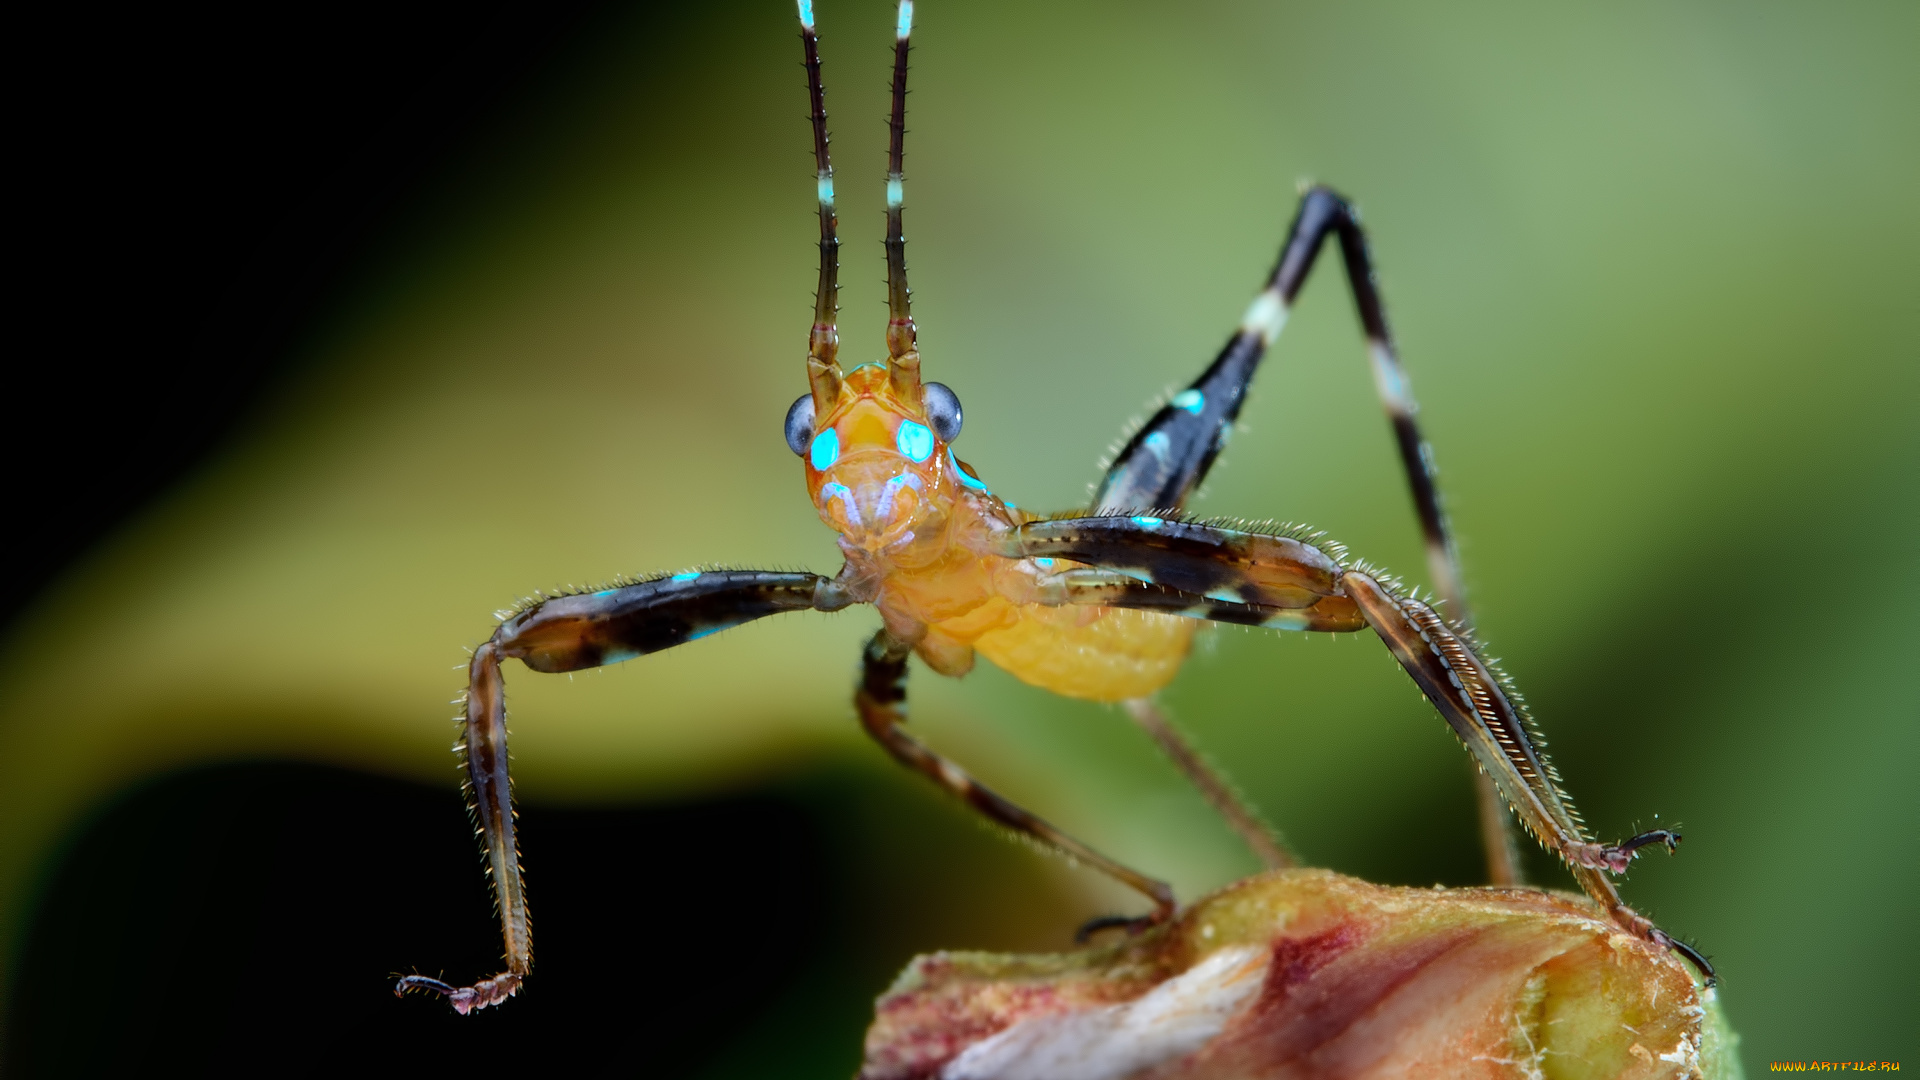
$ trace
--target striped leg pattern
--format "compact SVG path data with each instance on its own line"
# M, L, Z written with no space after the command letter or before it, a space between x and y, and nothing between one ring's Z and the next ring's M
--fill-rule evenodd
M395 993L419 990L440 993L462 1014L496 1004L516 993L531 970L532 956L529 916L516 839L509 773L501 660L515 658L534 671L556 673L596 667L671 648L768 615L797 610L837 611L853 602L839 582L809 573L744 571L683 572L587 594L550 597L533 604L507 618L471 659L461 738L455 749L464 759L468 805L479 833L504 940L505 970L469 986L456 987L438 979L416 975L400 978Z
M854 700L863 728L900 763L919 772L991 820L1060 853L1091 866L1137 890L1153 901L1155 909L1142 919L1101 920L1099 924L1143 926L1166 921L1176 910L1172 887L1113 860L977 782L962 769L901 728L906 720L905 677L913 644L884 629L872 639L864 651L862 679Z
M1506 679L1476 652L1467 634L1372 571L1347 565L1309 535L1266 532L1146 515L1104 515L1030 522L1006 533L998 553L1014 558L1049 557L1078 563L1040 582L1033 600L1050 605L1081 604L1150 610L1208 620L1285 629L1350 632L1371 626L1497 786L1529 832L1567 864L1581 887L1626 930L1681 951L1711 979L1713 970L1696 952L1674 941L1625 905L1608 874L1623 873L1639 848L1659 842L1671 851L1680 838L1661 829L1611 846L1590 840Z
M1455 543L1443 509L1430 445L1422 437L1415 418L1418 408L1392 338L1364 230L1351 203L1328 187L1315 185L1306 191L1273 271L1222 351L1194 383L1171 399L1121 449L1092 502L1098 511L1181 510L1226 444L1258 365L1277 337L1327 238L1337 237L1358 316L1366 338L1376 390L1391 425L1425 541L1430 578L1457 626L1470 627ZM1491 778L1483 774L1478 779L1481 828L1490 881L1514 885L1521 880L1510 819Z

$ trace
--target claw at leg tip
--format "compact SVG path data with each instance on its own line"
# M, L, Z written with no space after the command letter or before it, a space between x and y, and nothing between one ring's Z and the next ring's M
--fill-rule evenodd
M458 1014L463 1015L498 1004L517 994L521 980L519 976L507 974L483 981L469 987L455 987L441 980L418 975L402 977L395 986L395 996L400 997L410 990L421 990L434 992L445 998Z

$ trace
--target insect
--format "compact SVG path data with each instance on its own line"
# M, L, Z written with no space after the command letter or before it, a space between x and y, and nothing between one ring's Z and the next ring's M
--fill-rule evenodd
M510 790L501 662L514 658L535 672L567 672L630 660L776 613L874 605L883 623L866 647L854 703L864 730L894 757L1001 825L1117 878L1151 900L1147 914L1090 923L1139 929L1168 921L1177 908L1169 885L1110 859L985 787L904 729L908 656L945 676L964 676L980 654L1026 682L1079 699L1124 703L1270 865L1288 865L1291 857L1163 721L1147 698L1174 678L1202 621L1334 633L1374 631L1490 777L1481 809L1497 878L1504 874L1506 805L1623 930L1681 953L1711 980L1708 962L1625 905L1612 880L1644 845L1676 846L1679 836L1661 829L1605 845L1586 835L1506 677L1478 652L1464 621L1456 559L1412 397L1390 336L1364 233L1350 203L1326 186L1306 189L1275 268L1218 357L1125 443L1085 511L1045 518L1008 506L953 450L964 420L959 399L943 384L923 380L908 287L902 222L905 97L914 0L900 0L893 60L885 241L888 317L885 362L843 370L838 360L838 232L819 46L810 0L798 0L817 176L820 273L805 366L808 387L787 412L783 430L820 518L837 533L845 562L837 575L746 570L690 571L635 580L592 592L545 597L510 614L472 655L459 747L505 941L505 971L464 987L413 974L395 988L441 993L462 1014L513 996L531 972L531 941ZM1451 621L1385 574L1307 530L1191 518L1180 511L1224 446L1250 383L1324 245L1337 242L1426 540L1432 579L1457 616Z

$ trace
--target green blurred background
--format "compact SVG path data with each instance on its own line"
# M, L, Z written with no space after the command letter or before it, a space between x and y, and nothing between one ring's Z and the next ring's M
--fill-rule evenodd
M1679 822L1683 854L1636 863L1627 898L1713 955L1750 1071L1773 1059L1915 1059L1920 707L1915 306L1920 240L1920 21L1912 4L1016 4L920 5L908 151L908 251L926 369L966 403L963 455L1022 507L1075 507L1122 422L1208 361L1271 263L1302 178L1332 182L1360 203L1447 492L1479 621L1540 717L1569 788L1601 837ZM303 345L302 365L216 457L75 567L13 625L0 667L0 922L16 961L64 844L117 797L174 770L245 760L322 763L454 789L449 698L492 612L537 589L701 563L836 568L780 434L781 412L801 389L816 226L792 8L769 3L610 14L434 182ZM566 680L509 670L517 792L530 808L667 804L769 792L828 821L849 934L703 1067L710 1074L845 1075L873 995L917 949L1059 947L1080 918L1137 905L1126 893L977 828L860 738L848 703L857 648L876 620L858 610L759 623L690 648ZM1218 630L1162 700L1312 862L1392 884L1473 883L1479 871L1467 758L1375 640ZM1005 793L1193 897L1255 867L1118 710L1049 697L985 666L960 683L914 674L915 726ZM1196 511L1306 521L1418 581L1422 553L1347 296L1328 262L1308 287ZM855 362L882 355L881 237L888 4L819 4L843 229L843 354ZM537 923L544 854L528 848ZM700 880L660 885L698 905ZM1536 858L1536 881L1570 883Z

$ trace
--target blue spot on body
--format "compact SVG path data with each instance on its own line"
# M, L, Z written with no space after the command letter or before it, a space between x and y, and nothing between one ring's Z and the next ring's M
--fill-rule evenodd
M1192 414L1197 415L1201 413L1205 406L1205 396L1200 390L1190 388L1177 395L1172 399L1171 404Z
M693 580L701 576L701 572L695 571L689 571L672 575L671 581L682 582Z
M1044 569L1051 568L1055 562L1054 558L1046 557L1038 557L1032 560L1038 566Z
M971 489L990 493L984 483L970 475L963 469L959 465L950 448L949 450L949 458L953 473L959 480L962 485Z
M716 633L725 628L721 626L715 626L701 629L694 632L689 635L686 640L689 642L698 640Z
M901 453L916 463L923 462L930 456L934 443L933 434L928 427L910 420L905 420L897 427L896 444Z
M839 438L835 429L827 428L819 433L812 442L810 452L811 466L817 471L823 471L829 468L836 462L840 452Z
M1134 516L1130 520L1135 524L1143 528L1150 529L1156 529L1164 524L1164 520L1156 517L1144 516Z
M615 648L602 651L600 662L601 666L619 663L636 658L641 655L638 651L621 648Z
M593 598L603 598L614 594L618 590L612 589L608 589L593 593Z
M1149 434L1143 441L1143 447L1158 457L1165 458L1169 452L1171 440L1165 432L1156 431Z

